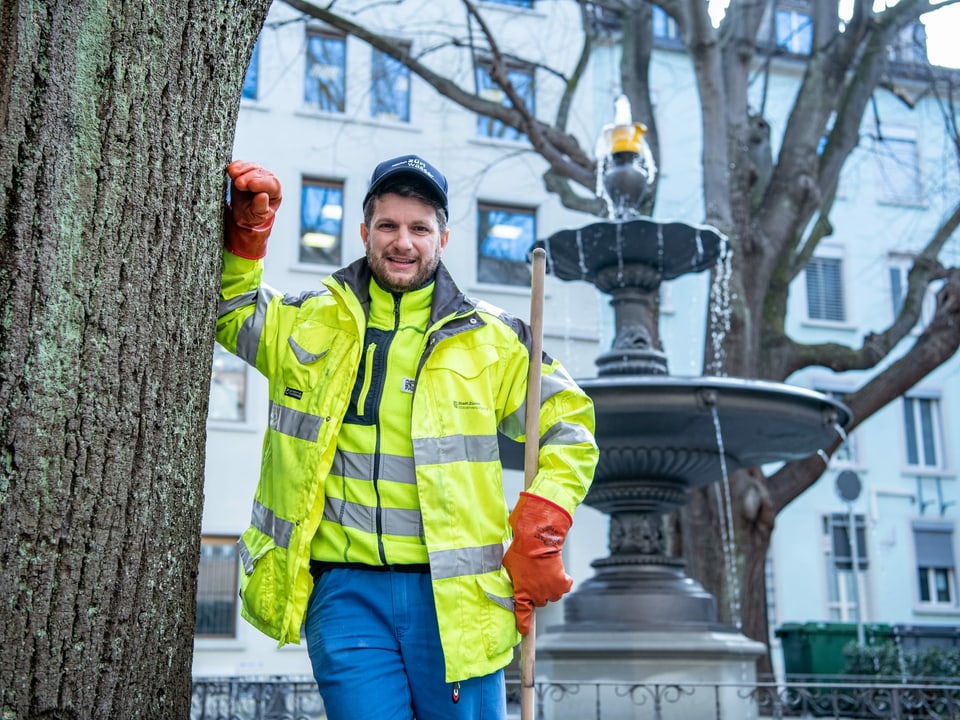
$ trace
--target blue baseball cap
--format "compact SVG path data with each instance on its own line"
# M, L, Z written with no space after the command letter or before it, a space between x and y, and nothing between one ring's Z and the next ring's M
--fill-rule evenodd
M405 155L384 161L377 165L372 174L368 190L363 201L363 207L372 195L389 179L404 175L408 176L422 186L436 199L440 202L445 213L449 216L447 192L448 185L445 177L432 165L416 155Z

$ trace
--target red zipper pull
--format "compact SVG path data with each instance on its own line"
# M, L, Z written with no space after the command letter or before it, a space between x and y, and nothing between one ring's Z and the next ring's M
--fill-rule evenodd
M452 702L456 704L459 702L460 696L460 682L454 682L452 690Z

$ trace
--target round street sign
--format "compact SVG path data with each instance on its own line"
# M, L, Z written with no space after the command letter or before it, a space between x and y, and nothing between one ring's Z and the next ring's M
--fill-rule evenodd
M862 489L862 484L858 474L850 470L844 470L837 475L836 482L836 490L841 499L847 502L852 502L858 498Z

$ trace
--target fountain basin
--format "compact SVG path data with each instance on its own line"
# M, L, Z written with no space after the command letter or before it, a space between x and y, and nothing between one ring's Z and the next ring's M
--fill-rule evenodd
M592 562L596 574L565 599L563 631L575 633L652 631L657 629L718 631L716 601L699 584L684 575L682 559L671 557L660 517L686 504L690 490L720 481L737 469L805 458L829 446L852 418L845 405L820 393L781 383L725 377L685 377L654 375L618 375L577 381L594 402L600 460L584 503L610 515L609 556Z
M717 423L722 434L723 456L728 471L775 462L801 459L829 446L851 419L851 412L841 403L813 390L768 381L726 377L632 376L620 375L577 380L594 402L596 413L596 436L601 452L594 483L620 480L669 480L691 489L719 480L722 472Z
M643 266L656 271L657 281L673 279L692 272L699 272L715 265L726 243L724 236L713 227L682 222L660 222L647 217L639 217L631 220L602 221L577 229L565 229L535 243L533 247L543 247L547 255L547 271L562 280L586 280L606 291L617 284L631 285L629 278L622 278L620 283L602 277L601 271L611 268L628 268L632 266Z

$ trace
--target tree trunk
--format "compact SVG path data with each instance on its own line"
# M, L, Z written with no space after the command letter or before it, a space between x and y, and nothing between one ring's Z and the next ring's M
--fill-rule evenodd
M204 459L205 426L220 252L223 168L229 157L243 72L269 4L266 0L227 2L4 2L0 11L0 238L0 573L0 716L7 718L188 718Z

